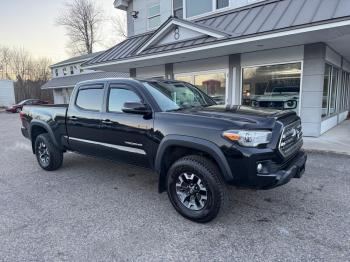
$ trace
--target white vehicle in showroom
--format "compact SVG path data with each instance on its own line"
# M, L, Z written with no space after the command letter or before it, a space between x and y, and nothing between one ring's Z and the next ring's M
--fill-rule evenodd
M275 87L269 92L265 90L264 95L259 95L251 96L251 106L255 107L268 108L283 110L291 110L297 112L298 108L299 100L299 87L291 86L293 87Z

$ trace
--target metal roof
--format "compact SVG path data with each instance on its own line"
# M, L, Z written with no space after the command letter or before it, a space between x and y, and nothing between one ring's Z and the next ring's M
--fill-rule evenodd
M317 23L346 16L350 16L350 0L275 0L273 1L267 1L248 7L226 12L201 19L196 20L195 22L208 26L214 27L227 33L233 37L237 37L283 29L287 29L292 27Z
M66 88L74 87L77 83L84 81L97 79L110 78L122 78L129 77L129 73L111 72L96 72L94 73L88 73L76 75L61 77L52 79L46 83L40 88L45 89Z
M210 28L219 32L224 32L229 35L222 39L218 39L204 36L199 38L176 42L161 46L152 46L146 49L137 55L136 53L141 46L154 34L159 30L145 34L131 37L109 50L87 62L82 66L89 66L118 60L127 59L132 57L165 52L175 49L184 49L198 45L209 45L215 42L223 41L241 37L248 37L259 34L266 34L278 31L285 31L294 28L298 28L307 27L315 24L326 23L350 18L350 0L268 0L240 8L227 11L215 14L191 21L190 22L202 25ZM171 23L171 18L160 27L161 28L167 23Z
M74 57L57 63L50 66L50 68L58 67L61 66L65 65L72 64L79 62L83 62L88 60L104 52L102 51L98 52L97 52L90 54L86 54L79 56Z
M132 56L135 50L149 37L153 33L147 33L149 34L136 35L138 36L131 37L120 43L110 49L90 60L85 64L93 64L107 61L120 59L127 58Z

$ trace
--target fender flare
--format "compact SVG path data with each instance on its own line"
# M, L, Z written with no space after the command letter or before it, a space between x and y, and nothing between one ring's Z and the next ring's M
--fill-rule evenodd
M34 154L35 152L34 145L35 143L36 142L32 140L32 132L33 128L38 126L46 130L52 140L54 145L60 149L62 149L62 147L58 142L51 127L50 128L49 124L44 121L35 119L31 121L29 131L29 136L32 142L32 149Z
M180 146L205 152L211 156L216 162L221 172L222 176L225 181L232 181L234 177L231 170L226 158L220 148L214 143L210 141L203 139L193 137L178 135L169 135L164 137L159 146L157 152L155 162L155 169L159 175L159 192L164 192L164 183L166 172L162 168L162 163L165 151L171 146Z

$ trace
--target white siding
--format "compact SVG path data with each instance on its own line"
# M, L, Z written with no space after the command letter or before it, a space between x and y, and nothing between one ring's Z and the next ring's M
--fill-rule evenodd
M15 103L15 99L14 86L12 81L6 80L0 80L0 106L6 107L14 104Z
M161 23L164 23L169 17L173 15L172 12L172 0L134 0L130 2L127 10L127 14L128 36L140 34L148 31L147 24L148 24L147 17L148 7L154 4L160 3ZM236 8L240 7L254 3L263 1L265 0L230 0L230 8ZM130 15L132 11L139 11L138 18L134 19ZM215 12L219 12L222 10L218 10ZM208 15L213 13L211 11ZM203 14L204 17L207 14Z
M174 74L180 74L193 72L206 71L225 69L225 70L228 69L229 64L229 60L228 56L221 56L223 57L218 57L205 59L190 61L179 63L175 63L174 66Z
M241 61L241 65L242 67L259 65L285 63L290 62L299 61L303 60L304 54L304 46L295 46L293 47L282 48L276 49L266 50L242 54Z
M133 30L128 30L129 34L135 34L135 35L143 33L148 31L147 24L148 26L148 7L158 3L160 3L161 24L162 23L164 23L172 14L172 1L170 0L134 0L132 1L132 5L129 5L127 12L127 13L129 17L132 11L139 11L138 18L134 19L132 18L128 18L128 27L132 26ZM133 26L130 24L133 23Z
M345 71L350 72L350 63L348 61L344 60L343 61L343 68Z
M77 63L75 64L74 64L62 66L52 68L52 77L54 78L68 76L80 74L84 73L88 73L95 72L92 70L86 70L85 68L83 72L80 72L81 66L82 63ZM63 72L64 68L66 68L66 74L65 76ZM73 68L73 73L75 74L71 74L71 65ZM58 76L56 76L56 71L55 73L56 68L58 71Z
M326 61L329 62L334 65L338 67L341 67L342 61L342 57L332 49L327 46L326 51Z
M165 75L165 67L164 65L160 65L158 66L154 66L139 68L136 69L136 76L139 78L143 78L160 77L164 77Z

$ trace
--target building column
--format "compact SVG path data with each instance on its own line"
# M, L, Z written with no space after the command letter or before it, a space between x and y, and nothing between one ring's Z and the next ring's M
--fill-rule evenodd
M173 80L174 80L174 75L173 64L171 63L167 63L169 64L165 64L165 75L166 79Z
M300 116L302 121L304 136L310 136L317 137L321 135L322 109L324 78L325 67L326 45L323 43L317 43L313 44L304 45L304 58L302 78L302 86L300 106Z
M241 54L234 54L229 56L229 69L228 82L227 93L226 104L231 105L239 105L241 101Z
M129 72L131 78L136 78L137 73L136 72L136 68L131 68L130 67Z

